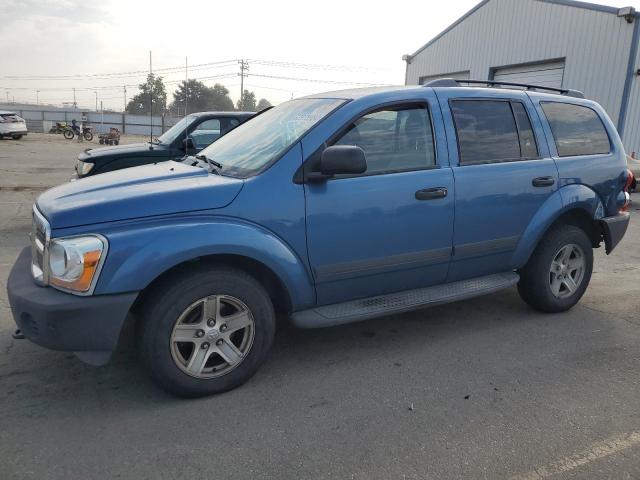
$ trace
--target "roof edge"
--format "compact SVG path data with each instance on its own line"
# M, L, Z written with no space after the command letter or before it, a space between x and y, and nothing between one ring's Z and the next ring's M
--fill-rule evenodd
M577 0L535 0L540 2L585 9L606 13L614 14L618 15L620 8L605 5L589 3ZM457 20L442 31L413 53L410 57L414 57L461 23L478 10L489 2L491 0L483 0ZM635 16L640 19L640 12L636 12Z
M449 26L444 30L438 34L417 50L410 57L414 57L429 46L447 33L461 23L491 0L482 0L482 1Z
M536 0L543 3L547 3L560 5L591 10L605 13L618 14L620 8L605 5L590 3L585 2L577 0Z

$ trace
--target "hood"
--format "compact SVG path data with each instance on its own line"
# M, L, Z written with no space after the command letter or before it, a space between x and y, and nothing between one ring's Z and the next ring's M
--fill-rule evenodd
M243 185L243 180L208 173L205 169L194 167L171 161L120 170L82 179L53 188L43 193L37 200L37 206L50 223L52 229L64 228L106 222L208 209L222 208L230 204L240 191Z
M78 158L83 161L92 162L99 161L103 159L112 159L112 157L122 157L132 155L139 157L143 157L164 156L169 147L163 144L152 144L148 143L141 143L129 144L88 149L81 153Z

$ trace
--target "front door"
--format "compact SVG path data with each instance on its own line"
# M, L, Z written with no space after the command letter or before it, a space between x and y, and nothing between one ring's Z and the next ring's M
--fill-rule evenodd
M494 92L481 91L470 97L467 91L462 99L457 91L441 89L438 94L444 115L451 115L453 122L447 122L447 131L456 186L455 222L452 260L448 280L452 281L512 270L519 266L514 264L514 253L526 229L535 215L558 187L558 174L554 161L550 156L539 119L528 96L523 92L505 94L498 89Z
M366 112L346 126L331 144L359 146L364 150L367 162L367 171L361 175L337 176L319 184L309 183L305 184L308 252L320 305L416 288L443 282L446 278L452 244L454 184L452 172L449 167L445 142L434 141L434 118L436 129L442 129L440 111L427 100L430 93L425 90L425 100L400 103Z

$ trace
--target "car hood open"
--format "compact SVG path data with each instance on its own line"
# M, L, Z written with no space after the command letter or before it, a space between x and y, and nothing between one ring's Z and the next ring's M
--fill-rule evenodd
M152 144L148 143L138 143L87 149L78 156L79 159L86 162L110 161L114 158L120 158L132 155L139 157L161 157L166 156L169 149L168 145L160 144Z
M37 207L50 222L51 228L56 229L121 220L200 210L222 208L230 204L240 191L243 185L243 180L208 173L205 169L186 165L171 160L107 173L83 179L55 187L43 193L37 200Z

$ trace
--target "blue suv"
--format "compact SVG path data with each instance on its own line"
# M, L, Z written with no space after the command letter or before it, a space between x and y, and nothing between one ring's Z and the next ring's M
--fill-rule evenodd
M170 161L113 172L62 185L41 194L33 208L32 245L20 254L7 281L10 303L20 334L47 348L75 352L80 359L96 365L107 362L123 331L134 331L142 358L155 382L170 392L189 397L226 391L246 381L265 360L276 332L275 312L284 312L299 328L331 326L487 294L515 285L524 301L542 312L563 312L577 303L587 288L593 267L593 249L603 244L609 254L627 231L630 175L619 135L603 109L577 92L528 87L527 91L439 80L426 86L343 91L315 95L283 103L242 125L184 163ZM135 328L123 329L126 322L135 322Z

